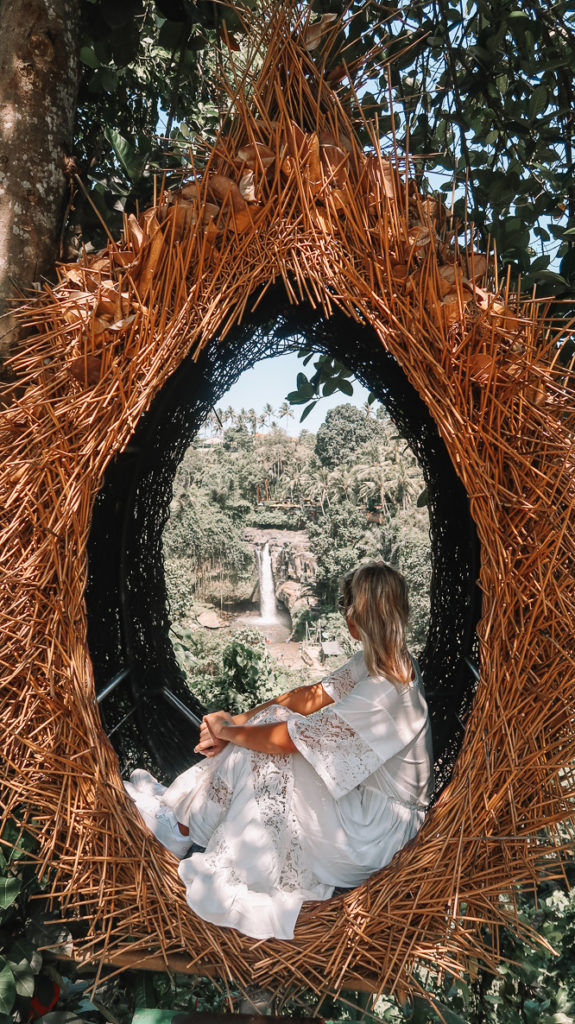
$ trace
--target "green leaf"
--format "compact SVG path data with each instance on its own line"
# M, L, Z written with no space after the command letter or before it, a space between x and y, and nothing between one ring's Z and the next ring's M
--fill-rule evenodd
M93 49L89 46L85 46L80 49L79 59L83 64L93 69L97 68L99 65L99 61Z
M546 270L542 270L535 274L536 279L540 281L547 281L559 285L567 285L568 283L564 277L554 272Z
M149 1008L152 1008L157 1001L152 977L147 972L143 972L137 976L134 987L134 994L136 1011L149 1012Z
M117 29L110 35L109 42L113 59L118 68L121 68L136 60L140 43L140 39L137 24L131 22Z
M339 378L337 383L340 391L349 396L353 396L353 387L352 383L344 378Z
M125 26L141 13L142 9L142 0L124 0L120 3L116 0L102 0L102 14L105 21L110 28L114 28L120 26Z
M132 182L137 183L141 176L148 159L150 151L148 147L144 152L138 152L132 143L113 128L107 126L104 131L104 134L111 146L123 170L127 176Z
M548 91L546 85L538 85L533 91L529 103L529 119L533 120L546 108L548 101Z
M298 391L302 393L312 387L306 375L301 372L299 372L296 379L297 387Z
M113 69L115 68L102 68L100 75L100 81L106 92L116 92L118 85L118 72Z
M35 983L34 973L28 961L23 960L16 964L10 964L11 969L15 980L16 992L18 995L29 998L33 998Z
M309 400L309 396L302 397L301 393L298 391L293 391L286 396L286 400L291 404L303 404Z
M7 954L7 959L10 964L18 964L26 960L34 974L38 974L42 966L43 959L42 955L33 943L25 938L21 937L10 945Z
M107 65L110 59L110 48L107 38L100 38L93 43L93 48L100 65Z
M312 401L304 410L300 418L300 422L303 422L311 412L315 405L316 405L316 401Z
M428 488L426 487L419 495L416 503L416 507L421 508L426 507L429 503L429 499Z
M5 877L0 879L0 909L6 909L14 903L20 893L22 883L20 878L14 877Z
M166 1009L158 1008L150 1009L143 1008L137 1009L132 1019L132 1024L170 1024L174 1016L177 1011L173 1009Z
M118 75L117 71L111 68L104 68L101 73L100 80L104 89L108 92L112 93L116 90L118 82Z
M15 1002L16 994L16 984L11 970L4 958L0 958L0 996L0 1013L10 1014Z
M530 273L536 273L544 271L548 268L550 260L549 256L541 255L534 260L530 265L529 270Z
M38 911L38 916L34 916L26 923L26 938L34 944L57 954L72 957L74 952L73 940L70 932L65 926L54 923L45 923Z
M18 823L10 818L5 824L2 830L2 837L6 842L12 846L9 855L8 862L10 863L23 857L29 852L33 851L36 847L37 843L33 836Z
M158 41L160 46L169 52L173 52L179 49L186 38L187 32L187 27L185 23L166 20L162 26L159 34Z

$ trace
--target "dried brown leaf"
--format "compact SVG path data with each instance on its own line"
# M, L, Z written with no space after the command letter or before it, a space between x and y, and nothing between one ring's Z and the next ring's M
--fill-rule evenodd
M297 123L292 120L289 125L289 130L287 134L287 144L288 152L291 157L302 158L307 155L309 144L309 139L307 135Z
M211 192L222 205L228 203L236 213L246 208L246 201L242 196L236 182L226 176L218 174L211 174L209 178L209 187Z
M135 252L139 252L144 242L144 232L142 228L134 214L130 214L128 218L128 239L133 245Z
M76 284L82 287L85 287L85 272L83 268L76 265L60 267L60 271L64 273L66 280L72 284Z
M317 21L312 24L308 24L302 34L303 45L311 52L318 48L323 37L329 29L330 25L337 21L339 16L335 13L326 13Z
M155 273L162 257L165 245L164 237L159 227L144 254L143 264L138 277L140 294L144 299L150 287Z
M100 289L96 311L97 316L111 316L116 319L122 316L127 310L129 306L129 294L125 292L120 294L119 287L109 282L105 282Z
M352 143L348 136L341 134L338 137L333 133L329 131L323 131L319 133L319 138L320 146L337 146L342 148L348 153L352 151Z
M135 264L134 252L130 250L126 251L113 250L112 255L113 261L118 265L127 269L128 269Z
M183 185L178 191L179 196L183 199L187 200L191 200L199 198L199 186L197 182L190 182Z
M229 32L224 22L220 27L219 32L221 38L230 51L239 52L241 48L239 43L233 34Z
M433 222L439 220L443 209L442 205L440 201L431 197L428 197L421 201L421 207L425 215Z
M337 63L326 73L325 77L327 82L332 86L344 80L348 75L348 71L345 65L341 63Z
M68 373L78 381L85 386L94 386L99 383L101 375L101 361L100 357L93 355L87 355L78 357L71 361L68 366Z
M276 155L274 151L262 143L257 141L243 146L238 150L237 156L250 170L266 169L273 164Z
M109 274L110 270L110 260L109 256L96 258L91 265L91 269L100 273L103 271Z
M170 220L173 225L172 229L176 240L181 239L195 223L197 219L196 210L196 205L189 203L180 201L172 206L169 212ZM168 228L168 238L170 236Z
M366 176L361 179L365 182L364 190L368 192L381 193L392 199L396 198L396 177L394 168L391 162L373 155L369 155L366 159Z
M242 196L247 202L255 202L256 200L255 184L254 179L254 171L251 170L242 175L239 184L239 189Z
M429 245L433 239L428 228L422 225L415 225L410 231L408 237L409 242L417 248L423 247Z
M472 253L467 262L468 275L471 280L476 280L484 275L488 266L488 260L486 256L481 254Z
M321 163L324 173L328 180L339 188L343 187L347 178L347 166L348 154L340 147L336 145L325 144L320 147Z
M247 231L254 229L254 220L252 212L248 206L244 210L236 212L232 211L231 218L231 222L235 231L239 234L243 234Z
M309 178L312 184L320 183L321 179L321 164L319 139L317 133L313 133L308 137L309 145L309 151L307 159L307 167Z

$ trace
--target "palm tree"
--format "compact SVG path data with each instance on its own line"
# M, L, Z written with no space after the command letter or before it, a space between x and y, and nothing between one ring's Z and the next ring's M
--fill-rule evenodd
M263 425L265 426L269 424L273 419L276 413L270 403L266 403L263 408L262 417L259 417L261 421L263 417Z
M284 401L278 410L278 415L281 420L285 420L284 427L287 430L286 424L289 419L294 418L294 412L288 401Z
M397 480L397 468L394 462L393 455L386 446L379 444L374 444L366 447L365 451L366 459L355 467L358 481L361 481L359 496L363 501L377 493L382 511L387 511L387 493L392 492Z
M358 476L357 466L344 464L332 470L330 474L330 487L334 490L342 495L344 499L355 505L356 503Z
M330 506L330 484L331 472L328 467L321 466L319 467L312 467L310 471L306 474L302 481L305 499L309 501L319 501L323 514L325 511L325 503Z
M240 429L245 430L250 419L249 415L246 409L242 407L239 412L236 416L236 426Z
M231 425L235 425L236 419L236 414L234 408L229 405L223 414L223 422L232 424Z

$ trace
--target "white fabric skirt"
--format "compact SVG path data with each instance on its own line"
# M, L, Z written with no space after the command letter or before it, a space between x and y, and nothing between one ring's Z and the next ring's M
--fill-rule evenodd
M417 832L423 817L419 811L359 787L336 801L317 773L301 754L272 755L257 753L229 744L221 753L188 769L166 789L144 770L135 771L125 786L151 831L181 859L178 872L185 886L188 906L203 919L217 925L234 928L255 939L291 939L303 901L328 899L336 886L354 887L383 865ZM294 713L275 704L252 719L253 724L285 721ZM180 822L190 829L189 839L181 836L176 823ZM191 843L206 849L187 856Z

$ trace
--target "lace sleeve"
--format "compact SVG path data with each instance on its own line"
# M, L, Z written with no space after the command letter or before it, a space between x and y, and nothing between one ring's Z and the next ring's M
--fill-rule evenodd
M380 758L364 739L346 722L338 716L335 705L331 705L309 716L294 716L288 720L288 730L291 738L298 750L312 766L323 781L334 798L338 799L353 789L374 772L382 763Z
M358 680L358 675L356 662L356 658L352 658L342 666L323 679L321 680L321 684L328 695L336 702L340 701L351 693L357 684Z

